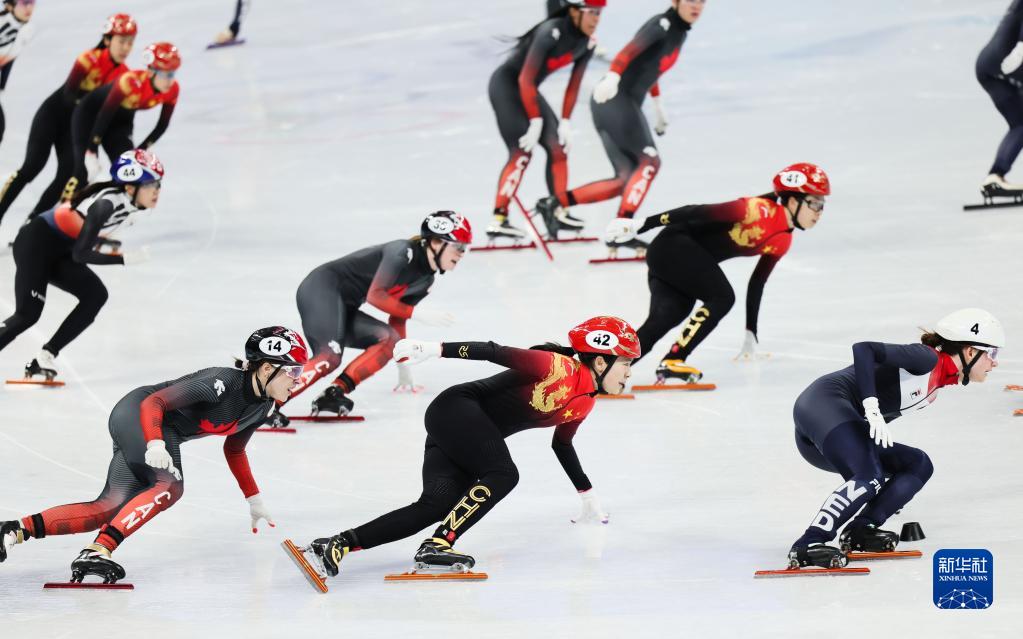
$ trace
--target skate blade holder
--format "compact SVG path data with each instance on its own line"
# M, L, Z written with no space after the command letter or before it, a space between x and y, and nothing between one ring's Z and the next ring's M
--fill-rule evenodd
M630 389L634 392L673 391L705 391L716 390L716 384L701 384L697 383L691 384L679 384L658 383L651 385L635 385Z
M860 561L883 560L897 559L918 558L922 558L922 552L918 550L908 550L904 551L872 552L851 551L847 555L849 561Z
M360 415L301 415L299 416L289 416L289 420L294 421L316 423L360 422L365 421L365 417Z
M847 567L839 568L789 568L777 570L759 570L754 573L754 578L810 577L831 576L845 576L866 575L870 574L870 568L861 567L849 568Z
M303 574L312 587L322 593L328 593L328 588L325 578L305 557L305 548L299 547L290 539L285 539L281 545L292 561L299 569Z
M384 577L385 582L430 581L480 581L488 579L488 573L456 570L444 571L431 571L430 569L420 570L414 568L411 571L398 574L389 574Z
M634 400L636 395L629 393L622 393L617 395L605 394L600 394L596 395L596 399L601 400Z
M134 590L134 585L129 583L111 583L81 582L71 581L69 582L58 582L44 583L43 588L48 589L92 590Z
M23 379L9 379L4 382L8 385L34 386L49 387L64 387L66 382L47 379L37 379L25 378Z

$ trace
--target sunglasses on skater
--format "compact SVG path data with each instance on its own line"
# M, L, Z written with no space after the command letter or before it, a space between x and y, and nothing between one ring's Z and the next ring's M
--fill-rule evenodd
M811 197L805 197L804 201L807 207L813 211L818 213L822 211L825 205L825 201L822 199Z

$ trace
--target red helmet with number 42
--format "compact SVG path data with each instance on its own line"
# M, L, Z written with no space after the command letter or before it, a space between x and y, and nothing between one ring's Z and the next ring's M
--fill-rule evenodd
M143 54L143 58L148 67L160 71L174 72L181 66L181 59L177 47L170 43L166 42L150 44L145 50Z
M589 353L618 356L634 359L639 357L641 353L640 343L636 332L630 324L624 320L611 316L599 316L590 319L571 329L569 333L570 346L578 353Z
M819 166L809 163L797 163L783 169L774 177L773 184L776 193L799 193L820 196L827 196L831 194L829 178L826 173Z
M428 215L424 220L421 226L421 237L426 238L437 238L446 242L469 245L472 241L472 230L468 219L460 214L453 211L438 211Z
M104 27L103 35L132 36L137 35L137 23L131 15L123 13L119 13L109 16Z
M299 333L282 326L275 326L257 330L250 335L245 344L245 359L251 362L269 362L281 364L286 366L303 365L308 361L308 353L305 342Z

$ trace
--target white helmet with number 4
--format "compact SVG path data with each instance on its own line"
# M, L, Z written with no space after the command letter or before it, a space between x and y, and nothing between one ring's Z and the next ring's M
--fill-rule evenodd
M936 327L935 332L944 339L951 341L997 348L1002 348L1005 344L1005 336L1003 328L999 320L990 313L984 310L975 308L966 308L951 313L939 320Z

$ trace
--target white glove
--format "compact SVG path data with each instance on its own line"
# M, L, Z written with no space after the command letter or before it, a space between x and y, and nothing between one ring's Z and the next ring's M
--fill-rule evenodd
M92 183L97 181L102 171L98 155L94 151L86 150L84 156L84 163L87 174L87 182Z
M543 122L542 118L533 118L529 120L529 125L527 131L519 140L519 145L522 150L527 153L531 153L537 144L542 133L543 126Z
M663 136L669 123L664 111L661 98L660 96L652 98L656 119L654 130L658 136Z
M605 232L605 243L612 244L621 244L636 238L639 225L638 221L632 218L615 218L607 226Z
M394 387L393 391L399 393L417 393L423 391L423 386L415 384L409 366L400 364L398 366L398 384Z
M455 323L455 317L449 312L425 308L416 308L413 312L411 319L419 321L430 326L447 327Z
M143 246L136 250L121 253L125 266L133 266L147 262L151 259L151 254L148 246Z
M734 359L734 361L751 361L759 359L765 359L771 356L769 353L757 352L758 340L756 336L752 331L746 330L743 344L739 353Z
M580 514L577 518L571 520L572 523L594 523L599 522L603 524L607 524L609 520L609 515L603 509L593 489L579 493L582 501L582 510Z
M1009 75L1018 70L1023 63L1023 42L1017 42L1015 48L1003 60L1001 64L1001 70L1004 75Z
M264 518L271 527L276 527L270 514L264 504L259 493L247 498L250 508L250 512L252 531L254 534L258 532L258 522Z
M430 342L408 339L402 339L394 346L393 356L396 362L400 365L406 365L417 364L432 358L441 358L442 348L441 342Z
M869 425L869 435L875 444L879 445L883 448L891 447L894 443L889 429L886 422L879 409L878 399L875 397L869 397L864 399L862 403L865 411L865 415Z
M593 97L596 103L601 104L605 103L612 99L617 95L621 78L620 74L613 72L609 72L601 79L595 87L593 93Z
M152 440L147 443L147 449L145 455L145 464L158 470L166 470L180 482L182 478L180 472L173 464L173 459L167 450L164 440Z
M562 147L564 152L568 155L571 145L572 138L574 132L571 126L571 121L567 118L563 118L559 124L558 131L559 143Z

